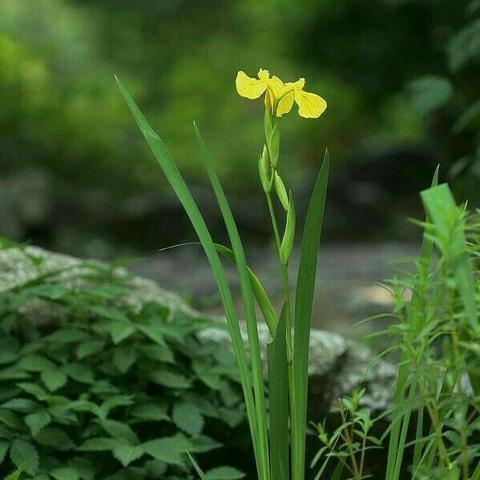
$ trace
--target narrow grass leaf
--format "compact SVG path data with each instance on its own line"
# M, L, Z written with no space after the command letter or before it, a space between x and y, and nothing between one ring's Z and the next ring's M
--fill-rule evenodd
M271 463L271 478L277 480L289 480L289 438L288 415L288 377L287 354L286 331L286 311L284 306L281 313L275 338L268 346L269 371L269 396L270 418L270 441Z
M207 480L207 479L204 473L200 467L197 463L192 455L188 452L186 452L188 457L194 468L196 472L199 476L201 480Z
M249 423L252 435L253 446L256 460L259 461L259 447L255 406L252 391L252 382L242 338L231 292L226 279L225 273L212 239L204 220L183 178L164 143L151 127L120 80L116 77L117 84L140 130L147 142L171 186L175 192L186 212L201 242L215 278L222 301L230 332L235 355L239 366L239 370Z
M292 417L292 480L305 480L305 450L306 420L308 389L308 371L310 334L318 252L323 220L329 169L329 158L327 150L315 185L307 212L304 229L296 291L294 334L293 367L293 387L295 394L291 407Z
M278 321L277 316L270 300L260 280L249 267L248 271L250 278L251 285L255 299L260 309L271 334L272 338L275 338ZM220 254L236 265L235 257L231 249L223 245L215 243L215 247Z
M270 475L267 432L264 383L256 316L251 282L244 250L237 227L214 165L197 125L194 122L194 129L204 164L224 221L232 247L239 276L245 317L247 326L248 341L251 355L252 374L256 408L259 455L256 460L260 462L259 468L261 479L268 479Z

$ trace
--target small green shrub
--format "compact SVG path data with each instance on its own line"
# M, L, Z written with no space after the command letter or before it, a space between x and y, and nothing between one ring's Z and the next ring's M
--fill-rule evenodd
M85 265L83 276L71 284L62 281L62 272L43 276L3 293L0 299L0 478L17 469L23 470L22 478L66 480L85 479L187 479L192 469L186 450L196 455L221 447L220 441L213 439L222 422L233 428L244 419L238 375L231 352L217 344L198 340L197 333L213 322L205 318L196 318L154 302L133 306L123 300L131 293L111 265ZM210 470L209 480L243 477L237 470L223 467ZM32 311L51 309L50 321L32 321ZM218 458L208 463L214 468Z
M421 193L427 214L421 252L412 269L403 272L387 284L395 304L392 314L396 320L388 331L390 342L387 353L394 356L398 370L392 407L387 416L389 426L383 437L384 456L387 463L383 478L387 480L478 480L480 476L480 323L480 294L479 285L480 231L479 212L468 214L464 206L457 207L448 186L443 183ZM327 432L322 424L318 428L318 435L322 445L314 464L322 460L322 470L328 462L337 466L333 478L338 479L350 478L358 480L368 478L372 465L364 465L363 458L371 442L375 447L376 439L369 436L365 425L371 426L370 414L352 406L359 402L354 395L353 400L343 402L343 424L334 432Z

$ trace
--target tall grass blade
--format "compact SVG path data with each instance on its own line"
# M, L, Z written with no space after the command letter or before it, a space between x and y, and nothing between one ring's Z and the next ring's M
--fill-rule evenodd
M267 425L264 383L256 316L251 282L244 250L236 224L210 155L196 123L194 123L194 128L203 161L227 230L235 258L235 262L239 276L245 316L247 327L248 341L250 349L253 384L255 399L259 453L261 479L270 479L270 474Z
M204 220L183 178L164 143L151 127L120 80L116 77L117 84L141 132L145 138L171 186L175 192L186 212L198 236L206 255L215 278L222 301L232 340L233 347L239 370L249 423L252 435L252 440L257 466L261 465L260 454L261 448L258 439L257 422L255 404L252 392L252 382L242 338L231 292L226 279L225 273L212 239ZM258 473L261 480L266 480L261 469Z
M201 480L207 480L207 478L202 470L193 457L189 452L187 452L187 456L188 456L196 472L199 476Z
M271 334L272 338L274 338L278 322L277 316L269 298L260 280L252 270L248 268L253 294ZM224 245L216 243L214 245L218 253L219 253L230 262L234 265L236 265L235 257L233 251ZM201 242L186 242L179 244L173 245L159 249L160 252L186 246L201 246Z
M270 436L271 476L272 480L289 480L289 449L288 402L288 377L287 354L286 331L286 312L284 307L281 313L275 338L268 346L269 368L269 395L270 417Z
M305 480L305 453L307 414L309 349L310 334L318 252L323 220L329 169L329 156L326 150L323 163L314 187L307 212L304 229L296 291L294 333L293 366L293 388L294 394L291 407L292 417L292 480Z
M260 309L271 335L275 339L278 321L277 316L269 298L260 280L250 268L248 268L252 290L256 301ZM235 265L236 263L235 257L233 251L226 246L216 243L215 247L219 253Z

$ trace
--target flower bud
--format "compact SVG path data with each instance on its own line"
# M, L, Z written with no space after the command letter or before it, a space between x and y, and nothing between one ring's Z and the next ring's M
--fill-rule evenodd
M266 146L264 146L262 154L259 159L259 175L261 180L262 186L265 192L268 193L271 191L271 171L268 153Z
M274 178L274 183L276 192L279 199L285 211L288 211L289 205L289 201L286 189L284 184L282 180L277 171L275 171Z
M270 160L273 167L276 168L278 161L279 157L280 139L280 133L278 128L278 124L275 124L273 128L269 137L267 137L268 149L270 156Z
M294 241L295 233L295 227L296 219L295 210L294 206L292 193L290 192L288 209L287 212L287 218L285 230L283 238L281 243L280 250L280 259L283 265L288 265L292 250Z

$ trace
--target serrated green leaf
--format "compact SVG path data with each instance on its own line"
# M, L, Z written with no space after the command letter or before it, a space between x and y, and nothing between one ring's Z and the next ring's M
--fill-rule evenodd
M27 412L34 410L40 406L34 401L30 399L24 398L16 398L6 402L2 404L2 407L6 409L16 410L20 411Z
M120 347L115 350L113 358L113 362L115 366L122 374L126 373L135 362L137 358L137 352L133 346L126 347Z
M133 430L125 423L114 420L101 420L100 423L104 430L116 440L122 440L130 444L138 444L138 440L137 436Z
M184 375L165 370L158 371L152 372L147 376L151 381L158 384L169 388L180 389L186 389L190 387L191 383L189 379L184 376Z
M8 450L10 443L6 441L0 441L0 466L4 460Z
M23 473L23 471L19 469L14 471L13 472L6 476L4 480L19 480L21 477Z
M160 460L168 464L183 465L185 464L185 453L192 448L192 444L184 435L178 434L171 437L165 437L147 442L143 444L145 452L158 460Z
M80 360L89 356L97 353L101 351L105 346L105 341L101 340L94 340L82 343L78 346L76 351L77 357Z
M53 392L63 387L68 382L68 378L65 372L60 368L55 368L51 369L46 369L41 372L40 376L42 381L49 390Z
M170 418L167 413L165 407L159 404L153 403L146 403L148 404L139 405L135 406L131 412L132 416L143 420L154 421L168 421Z
M129 444L120 442L113 450L113 454L116 459L119 460L124 467L128 466L129 464L143 456L145 452L142 446L133 446Z
M10 410L1 408L3 409L0 409L0 423L1 423L9 427L14 429L18 429L22 428L22 424L21 417L16 414Z
M191 448L189 450L190 452L199 453L205 453L218 448L222 447L222 444L205 435L199 435L189 439L192 444Z
M106 437L94 437L96 438L91 438L87 440L81 445L78 448L79 451L109 451L113 450L118 443L118 441L112 438Z
M62 429L55 427L47 426L40 431L35 438L36 443L40 445L53 448L62 451L66 451L70 450L76 446L66 433Z
M35 447L30 443L21 439L17 439L13 441L10 450L10 457L14 465L19 469L31 475L35 475L37 473L39 466L39 456Z
M134 401L134 395L116 395L111 397L110 397L105 400L100 407L103 413L103 416L107 417L111 410L118 407L133 405Z
M164 338L164 334L158 323L158 325L150 324L145 325L138 325L138 329L154 342L161 346L166 346Z
M192 435L197 435L201 433L204 425L204 420L202 415L196 404L189 402L181 402L174 405L172 414L172 418L178 427L182 430Z
M49 284L45 283L43 284L34 286L28 289L28 294L32 296L37 296L37 297L49 300L57 301L70 293L70 290L64 285L57 283L53 283Z
M162 346L158 345L142 345L138 347L139 351L149 359L164 363L174 363L175 359L174 354L168 345L164 343Z
M87 384L95 382L93 371L87 366L83 364L79 363L69 363L64 368L65 373L71 378L78 382L83 383L87 383Z
M111 336L112 340L114 344L118 344L124 340L130 337L135 331L134 326L129 323L120 322L116 322L112 321L109 325L109 332Z
M41 411L30 414L25 417L25 422L29 428L33 436L35 436L45 427L52 421L51 416L47 412Z
M232 467L226 466L214 468L205 472L205 476L206 480L236 480L244 478L245 474L236 469Z
M77 343L89 340L89 335L84 331L80 329L74 328L62 328L45 337L46 340L52 343L69 344L73 343Z
M39 372L46 370L53 370L57 368L57 366L51 360L44 356L37 354L30 354L23 357L20 361L18 365L21 368L28 371Z
M113 306L93 305L88 309L100 317L117 322L126 323L130 323L130 320L123 310L119 308Z
M5 336L7 337L0 338L0 365L8 364L13 362L18 359L19 351L19 344L18 340L14 337L10 336Z
M50 398L50 395L42 388L38 385L33 383L19 383L15 385L25 392L28 393L33 396L38 400L40 401L44 401Z
M49 475L56 480L79 480L82 478L81 474L77 469L66 467L62 467L60 468L56 468L49 471Z
M29 378L28 373L23 370L17 365L14 365L0 370L0 381L10 381L21 380Z

